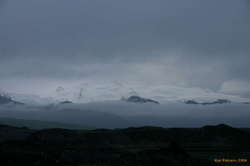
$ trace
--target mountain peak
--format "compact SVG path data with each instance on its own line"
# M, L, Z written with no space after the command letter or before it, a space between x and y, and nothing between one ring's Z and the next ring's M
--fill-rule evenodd
M194 100L187 100L183 102L186 104L195 104L198 105L196 104L202 105L206 105L221 104L227 104L231 103L231 101L227 99L217 99L217 100L209 102L198 102Z
M138 96L130 96L130 97L126 99L122 99L128 102L139 103L148 103L161 104L159 102L151 99L145 98Z
M67 100L65 101L60 102L60 104L72 104L74 102L70 101Z

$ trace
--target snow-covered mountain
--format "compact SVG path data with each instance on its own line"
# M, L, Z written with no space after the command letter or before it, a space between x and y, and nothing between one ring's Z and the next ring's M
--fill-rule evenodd
M71 101L74 103L83 103L120 100L122 98L127 99L132 96L140 96L146 99L150 99L156 101L160 103L168 103L168 102L194 100L200 103L210 103L215 101L218 99L225 99L233 102L242 103L246 103L250 101L250 98L245 98L235 95L231 95L220 92L198 88L182 87L162 84L158 85L145 85L147 84L142 85L138 83L131 83L112 81L114 82L95 82L87 81L82 83L76 84L69 86L61 86L55 87L55 90L51 92L48 96L42 97L38 95L30 95L26 94L10 93L9 95L14 100L34 105L46 105L54 103L59 103L63 101Z
M225 99L234 102L238 102L242 103L245 102L249 102L250 100L249 98L245 98L235 95L231 95L206 89L185 87L181 87L169 85L143 85L136 83L131 84L124 82L103 82L99 83L93 82L86 82L74 86L68 87L58 87L55 91L55 95L53 96L56 100L61 101L68 101L66 100L72 101L76 103L83 103L103 101L109 101L118 100L122 98L126 98L127 99L132 96L140 96L157 101L161 103L166 103L170 101L184 101L192 99L204 103L210 103L215 101L218 99Z

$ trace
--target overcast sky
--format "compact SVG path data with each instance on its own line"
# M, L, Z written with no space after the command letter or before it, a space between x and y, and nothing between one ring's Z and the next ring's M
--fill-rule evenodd
M121 88L127 86L123 91L136 89L142 94L150 94L157 91L167 91L166 95L183 95L184 91L190 97L207 92L244 97L250 97L250 2L246 0L72 0L0 0L0 89L9 92L34 94L48 97L56 93L57 87L63 87L69 94L72 88L79 89L87 84L93 96L104 91L98 91L103 84L103 88L114 85ZM156 97L159 94L151 94Z

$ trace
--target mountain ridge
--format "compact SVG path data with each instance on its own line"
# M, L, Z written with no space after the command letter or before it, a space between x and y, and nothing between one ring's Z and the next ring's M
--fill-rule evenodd
M13 104L24 105L24 103L13 100L12 98L6 95L0 94L0 105L9 104Z

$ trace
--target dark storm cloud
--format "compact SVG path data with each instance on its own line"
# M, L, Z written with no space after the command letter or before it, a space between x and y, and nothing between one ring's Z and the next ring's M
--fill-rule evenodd
M0 0L0 14L1 16L2 11L6 5L7 4L7 0Z
M208 1L202 0L131 0L124 1L120 0L77 0L73 1L63 0L41 0L37 1L27 0L11 0L0 15L0 70L0 79L15 78L41 78L66 80L71 79L88 78L94 75L118 80L121 75L127 79L133 79L131 72L138 77L144 74L142 70L153 66L154 70L149 75L142 78L143 81L153 79L158 83L162 77L167 78L166 82L176 83L182 82L185 86L206 88L218 90L225 81L234 80L250 81L249 71L250 55L250 18L249 1L221 0L222 1L212 0ZM145 66L138 69L137 64ZM167 66L159 68L155 66ZM161 76L153 77L160 74Z
M191 51L197 51L196 54L212 54L224 52L249 50L248 44L249 40L249 18L243 3L234 1L201 1L191 0L187 2L182 0L176 1L171 0L167 1L158 0L153 2L148 0L144 1L137 0L133 1L130 0L125 2L121 1L108 0L103 2L97 1L76 1L72 2L66 1L35 1L25 0L22 2L11 2L9 12L2 20L2 28L10 40L17 42L16 46L20 49L25 49L31 51L48 51L55 55L61 55L65 50L68 57L70 53L81 51L93 54L100 57L105 55L127 50L140 51L148 51L154 49L186 49Z

